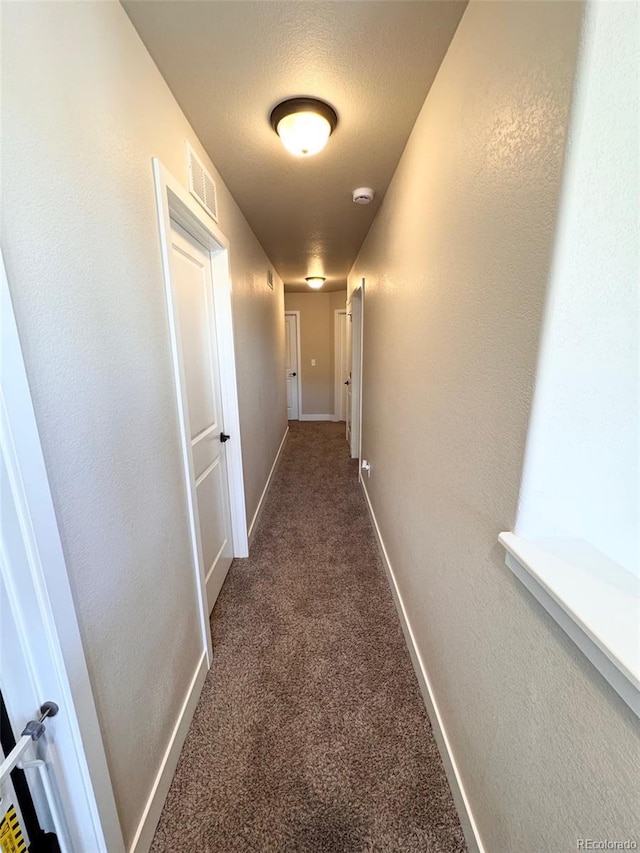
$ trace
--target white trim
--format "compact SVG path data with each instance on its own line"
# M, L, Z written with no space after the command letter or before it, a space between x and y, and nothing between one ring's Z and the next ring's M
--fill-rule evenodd
M100 853L125 853L94 700L86 663L29 388L4 265L0 256L1 297L0 334L2 345L2 379L0 391L1 426L0 441L27 556L31 590L35 590L35 599L20 600L24 584L12 584L17 596L16 603L27 617L32 631L36 630L35 619L47 647L42 656L29 647L29 656L34 684L51 694L41 698L60 703L61 713L54 723L61 727L59 741L65 743L65 754L60 756L70 802L71 833L74 839L81 838L79 849L90 849Z
M364 332L365 310L365 287L366 281L363 276L360 288L356 288L354 293L360 292L360 356L358 380L358 416L359 420L358 425L358 451L357 455L359 459L359 470L361 469L362 449L363 417L363 402L364 354Z
M153 162L161 237L165 248L171 219L210 250L215 291L215 315L219 352L219 365L225 430L232 435L232 439L227 445L227 463L229 471L229 485L234 556L247 557L248 547L240 425L233 325L232 284L229 258L231 245L220 229L186 191L156 157Z
M257 523L263 508L265 499L269 489L275 471L283 450L289 431L289 427L287 426L267 479L255 512L249 527L249 543L252 543Z
M198 520L194 470L190 445L190 431L188 423L188 410L186 394L186 387L179 342L179 330L173 298L171 271L171 223L168 186L170 178L164 174L164 167L154 158L153 164L163 269L174 378L176 389L176 401L181 443L181 452L184 472L185 494L188 511L192 557L192 569L195 574L198 604L198 611L202 641L202 648L206 651L209 665L212 660L212 650L205 571Z
M174 309L170 251L172 222L176 223L209 251L213 277L215 316L224 428L232 436L226 447L227 473L234 557L248 557L248 542L236 373L228 241L217 225L205 214L200 206L168 171L157 158L152 158L165 290L176 391L176 398L181 437L181 446L192 551L192 566L196 579L201 634L209 665L212 659L207 592L198 521L195 482L190 446L186 392L179 341L179 330Z
M300 421L336 421L336 418L334 414L300 414Z
M301 372L302 367L301 356L301 314L300 310L285 310L285 316L290 315L296 315L296 336L297 358L297 377L298 399L298 420L302 419L301 413L302 409L302 395Z
M342 342L340 336L340 324L339 315L344 315L346 318L348 314L346 307L341 309L334 309L334 420L338 422L342 420L346 419L346 413L343 409L342 402L342 386L344 381L343 377L339 374L339 366L343 366L340 356L342 351Z
M636 577L585 542L559 539L530 540L505 532L500 534L499 541L507 551L506 564L635 713L640 718L640 652L638 646L638 614L640 610L640 594Z
M221 237L227 249L212 257L212 268L215 284L220 285L216 291L215 313L217 336L219 348L219 365L221 380L221 392L225 426L225 431L233 437L226 444L226 455L228 471L231 520L234 552L234 557L244 558L248 556L249 551L240 424L233 323L232 292L228 244L223 236L219 233L214 235L219 242Z
M478 831L444 724L423 659L418 647L396 579L364 481L360 475L360 481L374 529L383 564L387 574L405 638L422 694L432 725L433 732L438 746L465 837L469 853L486 853Z
M360 284L355 287L350 296L347 303L347 309L352 317L352 368L351 372L352 388L351 439L350 446L351 458L359 458L359 468L361 467L362 457L362 428L363 394L364 337L364 310L365 278L363 277ZM353 309L354 301L359 307L359 315L357 323L353 323ZM353 345L355 327L358 331L358 344L357 353ZM357 421L353 416L353 400L357 400Z
M130 848L129 853L148 853L178 762L181 750L197 706L206 677L208 668L206 653L203 652L192 679L163 757L150 794Z

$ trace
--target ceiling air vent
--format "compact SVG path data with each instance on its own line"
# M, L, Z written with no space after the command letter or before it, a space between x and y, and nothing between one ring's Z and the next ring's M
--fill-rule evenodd
M203 164L188 142L186 142L189 185L189 191L198 201L215 221L218 222L217 193L215 183L211 175L208 173Z

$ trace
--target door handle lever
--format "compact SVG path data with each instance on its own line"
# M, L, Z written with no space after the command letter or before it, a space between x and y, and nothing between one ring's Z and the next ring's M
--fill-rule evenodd
M226 434L223 432L221 432L219 438L221 443L224 443L229 440L230 436Z

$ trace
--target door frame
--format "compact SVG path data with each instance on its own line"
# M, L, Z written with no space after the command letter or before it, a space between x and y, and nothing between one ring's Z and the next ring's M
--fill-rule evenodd
M175 222L207 250L211 261L213 296L224 428L232 437L226 446L227 472L233 551L234 557L247 557L249 552L236 372L233 324L232 291L229 257L229 242L220 229L157 158L152 158L156 195L156 202L170 337L185 484L185 493L189 519L193 569L196 581L203 647L210 667L212 660L212 651L205 574L200 537L193 465L191 457L188 409L178 320L173 296L171 266L171 221Z
M2 373L0 387L0 450L4 458L27 559L28 577L15 577L8 560L4 562L3 575L10 591L11 605L19 624L29 624L29 631L23 630L23 648L33 682L39 690L48 693L41 699L57 701L61 708L60 719L50 725L65 726L60 732L57 759L63 766L66 788L67 806L73 814L74 824L68 827L77 849L92 849L100 853L124 853L125 847L120 826L95 704L38 431L4 264L0 254L1 301L0 328L2 343Z
M302 420L302 395L301 372L301 331L300 327L301 323L301 314L300 310L284 310L285 317L288 315L296 315L296 338L297 360L298 365L297 374L298 404L298 420Z
M343 379L338 373L339 359L341 348L339 319L339 315L344 315L348 321L348 311L346 307L339 309L334 309L334 420L338 422L344 419L339 415L343 414L346 421L346 411L338 411L343 408L338 406L338 401L342 399L341 395Z
M364 313L365 291L365 278L362 278L361 283L355 286L347 301L347 312L351 315L352 325L352 347L351 388L352 400L350 453L352 458L357 458L361 461L362 450L363 376L364 354Z

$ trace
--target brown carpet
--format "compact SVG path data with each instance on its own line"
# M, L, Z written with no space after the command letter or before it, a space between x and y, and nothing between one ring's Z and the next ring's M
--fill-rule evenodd
M350 461L342 424L294 422L263 511L250 558L234 561L211 618L214 658L151 848L153 853L176 851L183 853L355 853L362 850L383 853L461 853L467 848L408 654L357 478L357 463Z

